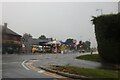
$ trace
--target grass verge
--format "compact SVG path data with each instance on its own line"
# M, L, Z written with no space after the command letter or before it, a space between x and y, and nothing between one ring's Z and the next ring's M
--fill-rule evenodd
M98 55L100 54L88 54L90 55L85 55L76 57L76 59L80 59L92 61L100 62L101 60L100 56Z
M76 59L80 59L89 61L93 61L102 63L103 66L100 68L109 69L116 69L114 70L118 69L117 70L119 69L120 71L120 64L116 64L103 62L99 55L100 54L87 54L89 55L84 55L76 57ZM103 63L104 63L104 64L103 65Z
M111 80L112 77L112 80L118 80L118 76L120 76L120 75L119 71L110 70L98 69L94 69L82 68L71 66L50 66L49 68L53 70L55 70L68 73L74 74L82 76L85 76L91 78L100 78L98 79L103 78L109 78Z

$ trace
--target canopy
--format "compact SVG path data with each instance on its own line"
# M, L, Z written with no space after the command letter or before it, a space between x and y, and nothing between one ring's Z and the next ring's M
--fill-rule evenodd
M39 42L39 45L44 45L48 42Z
M66 42L61 41L60 40L61 44L66 44Z
M47 44L61 44L61 42L59 41L51 41L49 42L45 43Z

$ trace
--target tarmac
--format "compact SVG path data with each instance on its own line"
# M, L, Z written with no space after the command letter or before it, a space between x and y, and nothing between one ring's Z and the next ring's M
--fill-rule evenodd
M54 70L49 69L48 66L53 65L64 65L75 66L85 68L93 68L91 69L100 68L101 67L101 63L97 62L82 60L80 60L76 59L77 56L89 54L91 53L70 53L72 54L69 53L67 54L55 54L41 55L40 56L39 60L35 61L34 62L32 65L37 68L39 68L48 72L54 73L58 75L64 76L69 78L83 80L92 80L94 79L83 76L72 74L61 72ZM93 53L96 54L98 53Z
M77 56L89 54L91 53L68 53L66 54L50 54L42 55L42 53L39 57L39 61L35 62L34 65L34 66L39 67L40 67L40 66L45 68L46 67L50 66L51 65L59 65L63 66L66 65L79 67L84 68L93 68L91 69L99 68L103 65L102 64L98 62L89 61L85 60L76 59ZM97 52L96 52L92 54L97 54Z

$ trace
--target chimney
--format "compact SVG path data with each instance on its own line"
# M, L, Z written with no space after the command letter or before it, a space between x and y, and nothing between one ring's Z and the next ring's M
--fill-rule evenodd
M7 23L4 23L4 27L7 28Z
M3 28L2 30L4 31L2 31L3 33L6 32L7 27L7 23L4 23Z

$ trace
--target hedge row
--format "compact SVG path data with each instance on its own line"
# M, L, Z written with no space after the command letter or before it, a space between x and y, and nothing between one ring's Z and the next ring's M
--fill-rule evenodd
M101 57L104 61L115 63L120 63L120 13L115 14L103 15L97 17L93 17L93 21L92 19L94 26L95 24L95 33L98 46L98 51Z

